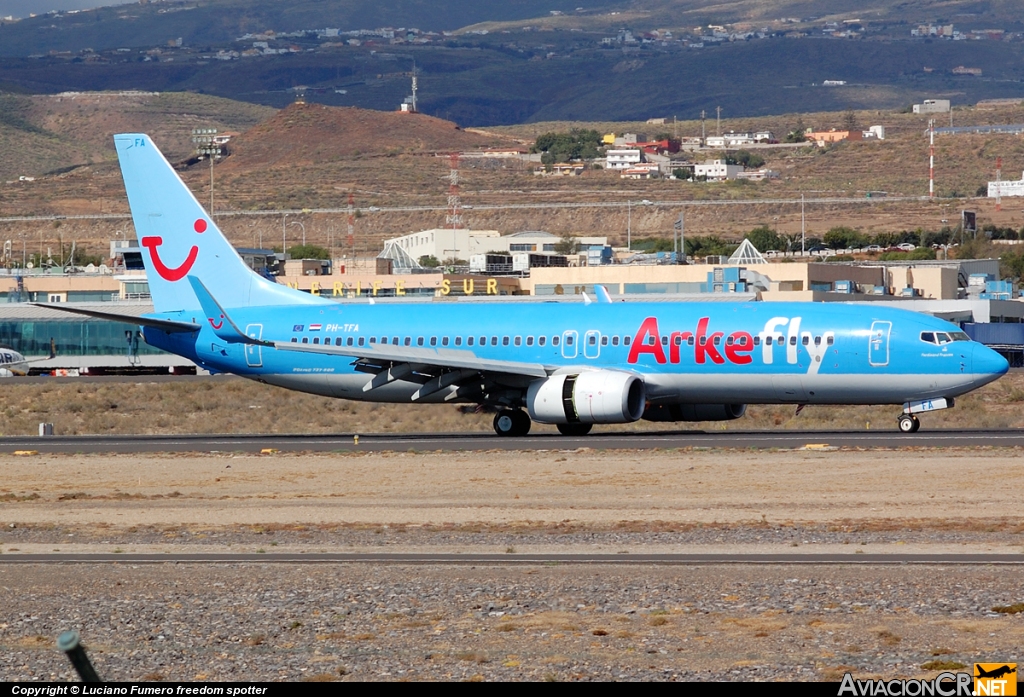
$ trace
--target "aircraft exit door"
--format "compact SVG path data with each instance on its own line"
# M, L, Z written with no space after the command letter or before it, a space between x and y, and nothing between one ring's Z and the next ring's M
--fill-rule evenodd
M872 323L869 344L869 365L876 367L883 367L888 365L889 359L889 345L892 323L888 321L876 321Z

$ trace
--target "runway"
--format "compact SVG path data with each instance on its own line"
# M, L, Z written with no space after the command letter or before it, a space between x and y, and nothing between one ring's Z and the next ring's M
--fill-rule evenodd
M418 553L324 553L162 554L119 554L107 553L85 554L68 553L64 554L0 554L0 565L27 564L116 564L127 565L150 564L328 564L411 565L458 566L589 565L644 566L772 565L889 566L922 565L933 566L1024 565L1024 555L996 554L669 554L444 554Z
M56 436L50 437L9 436L0 438L0 453L31 451L43 453L236 452L260 452L265 450L285 452L474 451L499 450L562 450L584 448L612 450L639 450L696 448L781 449L841 447L846 448L969 447L975 446L1024 447L1024 430L939 430L902 434L893 429L883 431L658 431L627 433L619 432L595 433L581 437L545 434L516 438L505 438L485 433L461 434L357 434L335 434L323 435L277 434L213 435Z

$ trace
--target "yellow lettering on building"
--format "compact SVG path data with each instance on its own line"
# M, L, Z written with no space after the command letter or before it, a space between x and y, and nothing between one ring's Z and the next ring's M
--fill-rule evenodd
M298 283L297 281L293 282L289 281L287 284L289 288L290 288L298 290Z
M319 282L315 281L311 283L311 294L315 296L319 296L321 288Z
M396 280L395 283L395 292L396 296L404 296L406 293L404 286L404 281Z
M373 286L372 295L377 297L379 291L382 286L382 282L378 280L373 280Z
M469 295L473 294L474 290L474 279L463 279L462 286L463 284L463 291L465 295Z
M450 279L443 279L441 285L441 294L446 297L450 292L451 288Z
M493 278L488 278L486 285L486 293L489 295L497 295L498 291L497 280Z
M337 281L333 283L333 288L332 295L336 297L344 295L344 287L342 283Z
M361 281L357 281L356 288L356 297L361 296Z

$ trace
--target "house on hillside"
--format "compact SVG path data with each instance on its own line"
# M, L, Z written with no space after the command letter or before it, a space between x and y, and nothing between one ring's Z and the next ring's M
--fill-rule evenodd
M727 164L725 160L717 159L694 165L694 176L699 179L704 178L708 181L719 181L732 180L736 179L739 173L746 171L742 165Z
M627 149L610 149L606 151L606 169L618 171L629 169L639 164L643 161L641 149L637 148L631 148Z
M863 132L858 130L838 130L833 128L827 131L811 131L806 133L805 137L810 142L815 142L819 147L823 147L828 144L846 140L853 141L859 141L863 139Z

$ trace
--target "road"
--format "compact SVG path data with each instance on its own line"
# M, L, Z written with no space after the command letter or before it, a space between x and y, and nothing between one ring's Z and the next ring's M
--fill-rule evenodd
M0 453L23 451L62 453L221 452L259 452L266 449L279 451L350 452L408 451L561 450L583 448L614 450L639 450L693 448L791 449L798 448L851 447L870 448L994 446L999 447L1024 447L1024 430L945 430L923 431L916 434L899 434L894 427L890 430L838 431L658 431L631 433L611 432L575 437L547 434L516 438L504 438L485 433L459 434L360 434L353 434L303 435L296 434L80 436L33 437L15 436L0 438Z

